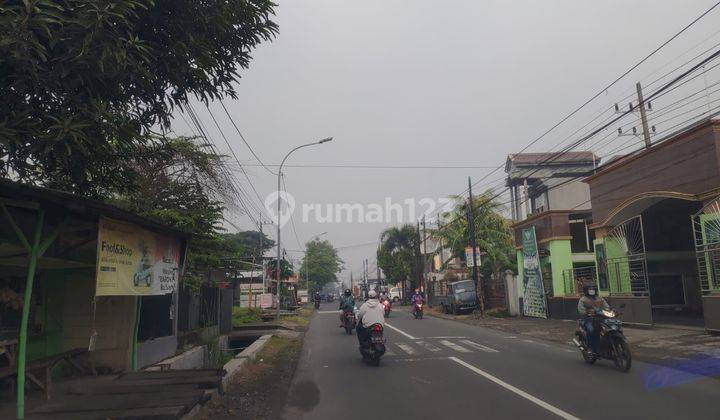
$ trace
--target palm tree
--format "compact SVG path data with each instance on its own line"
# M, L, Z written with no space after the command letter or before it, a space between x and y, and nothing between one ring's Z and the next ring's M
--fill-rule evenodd
M412 289L417 285L419 278L418 267L416 263L418 246L421 241L414 226L410 224L406 224L399 227L394 227L384 230L380 237L381 245L377 252L377 260L380 267L385 273L388 279L396 283L402 281L402 288L403 300L406 295L406 282L409 278Z
M490 276L495 279L500 279L506 269L515 269L515 256L512 232L509 221L502 214L503 206L492 199L494 195L490 190L473 198L473 207L476 242L483 254L480 270L485 276ZM460 197L455 197L456 203L453 209L448 213L441 216L447 221L442 229L435 231L452 250L451 258L464 256L464 250L469 242L468 217L468 201Z

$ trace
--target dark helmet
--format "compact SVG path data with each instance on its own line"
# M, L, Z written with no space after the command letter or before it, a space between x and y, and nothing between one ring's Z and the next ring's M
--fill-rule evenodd
M583 286L583 295L587 296L591 296L589 292L591 290L595 291L594 292L592 295L592 296L596 296L597 294L597 289L595 285L591 284L588 284Z
M345 289L344 294L346 296L350 296L351 294L351 290L349 289Z

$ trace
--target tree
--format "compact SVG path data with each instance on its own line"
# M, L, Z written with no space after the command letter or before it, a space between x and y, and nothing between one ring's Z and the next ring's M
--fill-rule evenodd
M333 284L338 282L337 275L343 268L344 263L338 255L337 251L328 240L323 240L315 239L304 244L306 250L301 264L300 271L300 277L306 277L308 279L308 290L314 290L321 291L327 284Z
M187 106L190 96L205 101L237 96L232 84L240 80L239 70L248 67L253 49L262 42L273 39L278 27L271 19L276 5L269 0L95 0L8 0L0 3L0 72L3 76L0 94L0 175L98 198L126 192L133 185L134 169L128 164L158 128L169 129L173 110Z
M508 269L515 269L515 253L512 232L509 221L501 215L502 206L491 198L495 196L490 190L473 198L473 205L476 242L483 255L480 271L483 276L497 278ZM467 200L456 197L456 204L451 212L441 215L447 222L442 228L432 233L444 239L444 243L450 246L452 253L451 257L465 258L465 247L469 246L469 237L467 213Z
M381 245L377 252L377 258L378 264L385 274L387 278L396 283L403 282L403 294L406 290L406 281L410 280L410 288L413 289L418 286L419 276L416 252L420 243L420 239L414 226L410 224L406 224L400 227L393 227L385 230L381 235Z

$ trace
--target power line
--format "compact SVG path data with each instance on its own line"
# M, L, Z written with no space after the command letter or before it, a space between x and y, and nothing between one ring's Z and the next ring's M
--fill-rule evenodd
M492 169L496 166L474 166L432 165L373 165L351 164L287 164L283 167L302 168L330 168L353 169ZM279 164L269 164L265 165L253 164L245 164L246 167L260 166L275 167L279 167Z
M527 150L554 130L566 121L575 115L593 101L653 56L659 51L682 34L716 8L720 4L720 0L668 39L662 43L651 52L627 70L606 86L592 96L581 105L565 116L558 122L524 147L517 153L522 153ZM504 165L500 165L492 171L479 179L471 186L475 186L494 173L503 168ZM462 196L470 189L466 189L456 196ZM652 98L647 98L646 102Z
M221 105L227 116L230 120L233 126L236 130L238 134L251 153L263 168L264 168L270 173L277 176L277 173L272 171L266 166L255 152L253 148L245 138L239 128L230 114L222 100L218 101Z

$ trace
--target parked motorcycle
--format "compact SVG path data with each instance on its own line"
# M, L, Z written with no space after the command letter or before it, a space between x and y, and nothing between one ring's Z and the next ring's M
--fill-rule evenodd
M387 299L383 301L382 302L384 310L384 316L385 318L389 318L391 310L392 305L390 301L390 300Z
M417 319L422 319L423 317L423 309L424 303L421 301L416 301L413 306L413 314L416 320Z
M345 330L348 335L351 335L353 330L356 326L356 320L355 313L352 311L345 311L343 314L343 326Z
M383 326L380 324L374 324L369 327L362 338L360 338L360 344L359 349L364 361L369 363L375 366L379 366L380 359L386 350L385 344L386 342L383 335Z
M603 359L612 360L618 370L626 373L630 370L632 359L630 348L622 331L622 323L617 317L617 313L613 310L598 310L594 317L595 326L598 336L598 346L599 354L594 354L591 350L587 337L587 333L583 325L584 320L578 320L579 327L575 334L573 341L580 350L586 363L593 364L598 359Z

